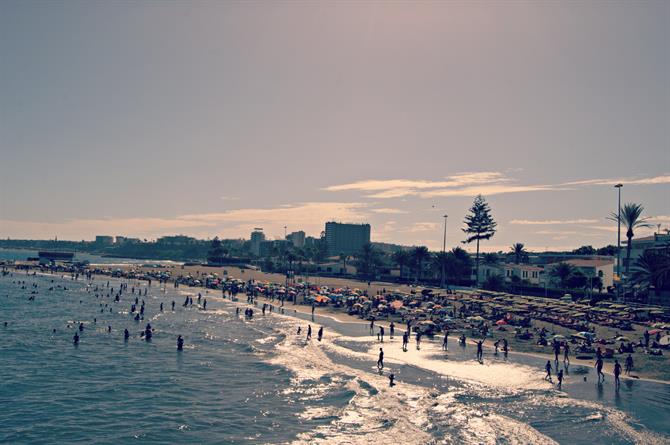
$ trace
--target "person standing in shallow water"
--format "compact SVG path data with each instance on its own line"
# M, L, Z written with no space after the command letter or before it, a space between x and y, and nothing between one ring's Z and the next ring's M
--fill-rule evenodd
M614 371L615 387L617 391L620 386L620 376L622 368L620 364L616 358L614 366Z
M604 364L603 360L601 356L599 356L596 361L595 365L597 372L598 379L598 383L601 383L601 376L602 378L602 382L606 381L605 380L605 377L603 371L602 373L603 364Z
M177 339L177 349L178 351L182 351L183 350L183 346L184 342L183 338L180 334Z

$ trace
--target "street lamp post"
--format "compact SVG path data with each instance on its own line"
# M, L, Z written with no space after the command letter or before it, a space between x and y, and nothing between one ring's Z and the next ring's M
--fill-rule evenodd
M623 184L619 183L613 186L618 189L618 196L617 231L617 275L618 281L616 285L617 293L617 300L621 300L621 266L620 264L621 260L620 256L621 246L621 189L623 186Z
M444 224L443 245L442 254L441 269L441 288L445 288L445 264L446 244L447 224L447 220L448 216L446 213L444 216L443 214L444 220Z

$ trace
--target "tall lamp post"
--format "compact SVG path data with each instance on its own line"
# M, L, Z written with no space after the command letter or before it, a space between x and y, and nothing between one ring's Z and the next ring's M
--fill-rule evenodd
M621 299L621 267L620 263L621 261L620 255L621 247L621 189L623 186L623 184L619 183L613 186L618 189L618 196L617 229L617 277L618 281L616 285L617 293L617 300Z
M446 244L447 224L447 220L448 216L446 213L444 216L443 214L444 220L444 225L443 246L442 253L443 253L442 257L441 266L441 288L445 288L445 264Z

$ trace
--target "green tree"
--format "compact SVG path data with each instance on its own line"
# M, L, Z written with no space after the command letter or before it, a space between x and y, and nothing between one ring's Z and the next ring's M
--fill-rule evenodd
M668 284L670 284L670 254L663 252L658 252L647 250L637 259L634 266L631 280L633 284L637 284L642 286L648 290L653 287L657 296L661 289Z
M404 267L409 265L411 260L410 255L406 250L399 250L394 252L392 256L392 261L399 267L401 280L404 275Z
M491 215L491 211L489 205L480 194L474 200L473 204L465 218L464 222L466 227L462 229L466 235L466 239L463 242L468 244L474 241L476 242L476 257L475 262L476 274L475 283L479 284L479 266L480 240L488 240L493 237L496 231L497 224Z
M559 286L563 289L567 288L569 281L570 277L574 274L575 268L571 264L564 262L560 262L553 267L550 271L550 275L557 281Z
M416 282L418 282L421 277L421 273L423 269L424 263L430 256L430 253L427 247L423 246L418 246L413 249L411 254L412 262L415 268L416 272Z
M596 249L589 245L585 246L582 246L572 251L572 253L576 254L577 255L593 255L597 253Z
M443 288L445 287L446 273L446 268L449 261L450 257L448 252L438 252L433 254L431 258L431 263L433 271L440 274L440 287Z
M498 264L500 258L499 257L497 253L490 252L488 253L484 253L482 256L483 263L489 265L493 265Z
M207 259L209 263L214 264L221 264L223 261L225 255L223 247L221 242L217 236L212 241L207 255Z
M344 274L347 274L346 269L347 255L343 253L339 253L339 258L342 263L342 267L344 271Z
M488 276L485 280L483 284L483 288L487 290L494 291L500 291L504 290L505 285L502 276L497 274L493 274Z
M360 269L360 271L364 276L369 277L375 274L376 267L380 264L380 257L379 252L375 249L371 243L366 243L363 247L360 253L356 255Z
M472 260L469 254L463 249L459 247L454 247L448 254L446 265L446 274L447 278L450 282L459 283L469 282L470 280L472 269Z
M632 245L632 240L634 236L634 230L638 228L652 227L648 222L649 217L641 217L644 210L642 205L634 203L627 203L620 208L621 218L620 222L626 230L626 234L627 242L626 251L625 274L628 275L630 268L630 256ZM612 213L609 218L618 223L619 218L617 213Z
M510 251L514 257L515 264L519 264L526 261L528 254L523 243L515 243L510 247Z

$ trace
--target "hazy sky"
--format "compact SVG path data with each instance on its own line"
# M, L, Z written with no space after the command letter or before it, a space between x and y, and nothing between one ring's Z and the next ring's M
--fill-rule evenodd
M449 214L448 245L462 241L462 219L475 194L485 194L500 228L485 249L505 249L515 241L539 249L616 243L615 225L605 217L616 208L615 182L624 181L623 200L642 203L653 220L670 228L670 1L548 2L157 2L14 2L0 1L0 237L90 239L97 234L155 237L176 232L201 237L247 237L252 227L263 227L271 238L283 236L283 226L317 236L326 220L371 222L373 240L441 247L443 213Z

